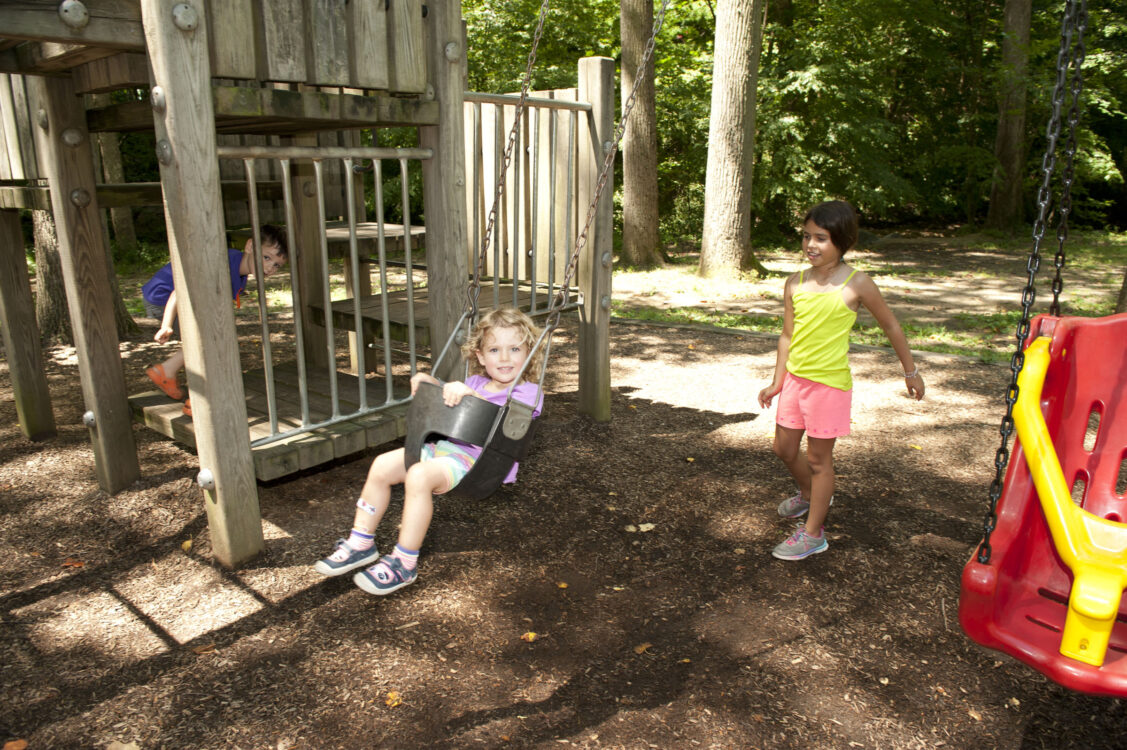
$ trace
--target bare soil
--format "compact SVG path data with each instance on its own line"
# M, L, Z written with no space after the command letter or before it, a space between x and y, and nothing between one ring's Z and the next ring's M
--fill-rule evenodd
M344 579L325 580L309 567L345 532L372 453L258 488L268 550L244 569L230 572L213 563L192 453L144 428L135 428L143 478L111 498L96 486L73 351L56 346L45 353L59 436L32 444L19 431L5 361L0 368L0 739L33 748L552 748L566 746L617 748L1120 748L1127 742L1127 704L1067 691L1008 657L983 650L960 633L957 617L960 570L980 537L1008 368L946 355L920 355L929 393L922 403L908 399L892 352L871 347L854 353L854 434L838 442L836 500L828 523L829 551L800 562L776 561L769 552L792 528L774 509L793 487L770 447L774 416L754 403L774 364L774 339L711 329L617 323L612 326L613 421L603 425L576 414L576 331L572 321L558 334L539 436L516 485L476 504L439 499L416 584L384 599L370 597ZM142 369L154 359L152 320L137 339L121 344L127 379L134 390L147 389ZM970 271L933 279L939 298L976 294ZM382 548L394 544L397 501L376 538ZM935 244L887 260L923 262Z

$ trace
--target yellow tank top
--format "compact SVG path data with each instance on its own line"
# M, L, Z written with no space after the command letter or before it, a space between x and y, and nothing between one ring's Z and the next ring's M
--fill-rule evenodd
M855 273L855 268L839 287L823 292L801 291L804 272L800 272L799 288L793 293L794 324L786 369L793 375L842 390L851 390L852 381L848 358L849 334L858 314L843 301L841 292Z

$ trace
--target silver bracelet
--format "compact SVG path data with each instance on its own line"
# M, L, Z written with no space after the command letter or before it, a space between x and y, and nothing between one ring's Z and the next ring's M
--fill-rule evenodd
M917 365L912 371L908 373L904 373L904 379L910 379L916 377L919 373L919 369Z

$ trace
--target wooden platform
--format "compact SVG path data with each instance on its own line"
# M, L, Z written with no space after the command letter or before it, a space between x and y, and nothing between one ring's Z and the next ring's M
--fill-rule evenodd
M268 481L396 440L406 434L406 403L377 413L351 419L251 449L258 481ZM183 444L195 448L194 426L191 418L183 414L183 403L170 399L160 391L151 391L129 397L134 420ZM279 432L298 427L302 422L296 363L279 364L274 369ZM250 438L252 442L271 435L264 375L262 369L243 373ZM315 424L331 417L330 386L328 372L309 374L309 399L310 421ZM358 382L354 375L337 373L339 411L346 414L358 408ZM384 393L383 380L369 380L368 385L368 404L381 403ZM406 385L397 389L397 397L406 397Z
M409 321L408 291L404 289L389 292L387 296L390 335L393 341L408 342ZM364 340L370 342L381 342L383 334L382 328L383 314L381 294L360 297L360 306ZM430 337L429 290L424 287L414 289L415 327L416 346L429 348L431 344ZM340 330L355 330L353 299L333 300L331 307L334 326ZM522 284L517 293L516 307L528 313L531 307L532 293L528 286ZM494 307L493 284L483 285L478 308L486 312ZM513 284L502 282L499 286L499 299L502 306L513 305ZM545 314L545 308L551 301L544 290L537 290L537 311L533 318ZM312 319L317 325L325 325L323 308L310 307ZM578 307L578 295L573 292L572 303L567 309Z

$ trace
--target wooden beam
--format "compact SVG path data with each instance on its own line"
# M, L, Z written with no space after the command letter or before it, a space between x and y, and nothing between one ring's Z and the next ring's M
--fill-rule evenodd
M408 126L431 125L438 123L438 102L395 97L384 94L357 95L217 85L213 87L213 107L219 132L272 133L292 134L300 131L333 130L382 126ZM87 112L87 127L94 132L133 132L150 130L152 126L152 110L149 102L126 102Z
M201 468L209 473L213 483L203 489L214 558L226 566L236 567L260 553L264 545L251 450L228 267L222 249L226 247L224 232L209 63L207 24L202 17L192 30L181 29L173 20L174 0L142 0L144 28L155 83L164 91L164 107L154 110L162 186L164 191L166 220L198 454Z
M75 67L72 71L78 93L98 93L133 87L147 87L149 83L148 61L145 55L134 53L118 53L111 56L101 58Z
M109 265L96 193L90 134L85 128L82 103L69 79L33 77L27 81L32 111L42 113L35 131L43 175L49 182L61 262L86 409L94 421L88 425L95 458L95 468L101 488L112 494L129 486L140 476L114 318Z
M598 421L610 421L610 387L609 334L613 240L613 174L611 174L602 194L579 267L578 280L584 299L584 314L580 316L579 335L579 411ZM614 60L603 57L590 57L579 60L578 99L592 103L589 128L581 122L579 129L579 165L577 171L577 204L581 231L593 198L595 185L605 160L604 145L612 140L615 122Z
M141 182L137 183L97 184L96 195L101 208L113 208L143 206L162 206L164 202L161 184L157 182ZM30 184L0 184L0 209L18 209L51 210L49 187ZM220 184L224 200L247 200L248 196L246 181L230 180ZM282 200L283 194L281 183L275 180L257 182L259 200Z
M53 437L57 432L44 369L24 248L23 237L18 212L5 210L0 212L0 325L19 424L24 435L34 441Z
M88 0L85 5L89 18L83 26L72 26L65 21L58 0L19 0L14 2L6 2L3 12L3 34L7 37L137 51L145 51L139 4L134 0Z
M424 208L427 230L426 254L430 295L431 339L439 348L447 340L461 314L469 269L465 250L467 229L463 107L463 78L466 61L461 24L461 0L429 0L427 61L433 76L436 102L440 108L438 125L420 128L420 146L433 149L434 156L422 162ZM450 368L438 376L446 377L461 365L457 357L448 358Z

